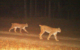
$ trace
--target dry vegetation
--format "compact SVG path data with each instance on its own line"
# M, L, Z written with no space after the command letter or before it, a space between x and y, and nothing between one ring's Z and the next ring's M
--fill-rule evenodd
M14 41L10 40L4 40L0 39L0 50L80 50L80 48L74 47L61 46L56 45L52 46L47 46L47 47L34 44L27 43Z

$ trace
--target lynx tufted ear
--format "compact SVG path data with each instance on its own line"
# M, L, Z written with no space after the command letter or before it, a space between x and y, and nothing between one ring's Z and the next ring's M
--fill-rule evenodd
M58 29L61 33L61 30L58 26Z

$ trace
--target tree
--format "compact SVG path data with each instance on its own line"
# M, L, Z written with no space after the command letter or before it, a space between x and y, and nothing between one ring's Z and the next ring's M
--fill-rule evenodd
M26 9L27 11L26 6L26 0L24 0L24 16L26 19L27 16L27 14Z

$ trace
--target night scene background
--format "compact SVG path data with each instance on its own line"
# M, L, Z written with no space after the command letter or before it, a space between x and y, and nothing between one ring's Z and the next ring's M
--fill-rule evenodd
M23 19L24 15L24 10L26 5L26 13L27 17L44 17L50 15L50 17L54 18L58 18L71 19L76 19L77 20L78 19L79 21L79 15L80 17L79 13L80 9L79 8L80 5L79 0L1 0L0 3L0 16L7 16L12 17L10 16L18 18L19 16L19 18L22 17Z
M77 43L80 42L80 31L79 33L80 29L80 1L78 0L0 0L0 32L0 36L3 36L10 37L10 35L6 35L6 33L5 35L1 33L1 32L5 33L4 32L8 32L9 28L11 27L11 23L19 23L23 24L28 23L29 27L25 28L28 30L29 34L36 35L38 36L40 32L40 29L39 24L44 25L50 26L51 27L56 28L60 27L61 29L61 33L58 33L58 35L64 44L65 40L64 42L65 36L66 37L72 38L76 38L76 41L78 38L78 41L79 42L74 41L74 43L80 44L80 43ZM46 34L45 32L44 37L45 35L48 36L47 32ZM23 31L24 33L22 34L28 34ZM68 40L66 40L66 44L67 42L68 44ZM64 39L61 39L63 36L64 38ZM19 32L19 28L17 31ZM52 37L52 41L54 41L53 39ZM12 32L14 32L13 29ZM16 34L15 32L14 34ZM11 36L13 36L12 34ZM49 42L51 42L50 40ZM71 40L70 42L72 42Z

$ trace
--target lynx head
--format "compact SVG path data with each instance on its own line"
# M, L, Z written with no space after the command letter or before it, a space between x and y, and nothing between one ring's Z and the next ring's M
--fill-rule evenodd
M25 26L28 27L28 24L26 22Z
M61 30L62 29L58 28L58 32L61 32Z

